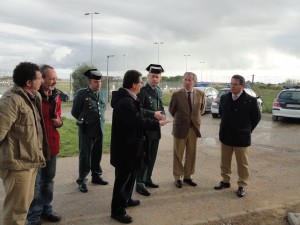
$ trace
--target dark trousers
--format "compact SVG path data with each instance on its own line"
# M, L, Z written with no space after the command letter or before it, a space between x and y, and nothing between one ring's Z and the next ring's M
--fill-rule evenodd
M100 163L102 156L102 136L98 137L79 136L79 152L80 150L79 157L79 178L77 179L77 183L80 184L88 182L86 177L91 170L91 176L101 176L102 174L102 169L100 165Z
M136 171L126 171L116 168L115 171L115 180L113 189L113 193L111 207L111 214L118 215L123 215L127 214L125 209L128 201L132 197L132 193L136 177Z
M137 185L140 186L144 186L142 185L146 183L144 182L149 182L153 180L151 179L153 170L157 155L159 143L159 139L149 139L148 141L149 149L149 153L148 164L143 166L138 172L137 175Z
M28 223L32 223L37 222L41 220L41 215L43 211L51 213L53 210L52 211L52 206L51 204L53 199L54 183L53 179L54 179L56 172L56 164L57 158L56 156L52 156L50 160L46 162L46 167L39 169L37 175L36 179L35 186L34 198L31 204L27 215L27 219Z

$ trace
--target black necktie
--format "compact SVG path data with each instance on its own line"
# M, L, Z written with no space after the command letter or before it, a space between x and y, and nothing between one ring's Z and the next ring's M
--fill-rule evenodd
M192 112L192 107L191 96L191 92L188 92L188 99L187 97L188 101L189 107Z

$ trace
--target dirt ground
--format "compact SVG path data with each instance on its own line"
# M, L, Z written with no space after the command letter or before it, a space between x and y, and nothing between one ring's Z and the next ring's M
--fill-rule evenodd
M201 225L289 225L289 223L287 219L287 212L300 212L300 203L294 205L287 208L279 208L262 212L251 213L241 216L234 217L221 220L213 222L209 222Z

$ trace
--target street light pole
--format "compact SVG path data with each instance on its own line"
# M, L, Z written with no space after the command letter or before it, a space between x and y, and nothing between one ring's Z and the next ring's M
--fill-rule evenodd
M162 42L154 42L154 44L157 44L158 48L158 65L159 63L159 45L164 43Z
M186 58L186 73L187 71L187 57L191 55L184 55Z
M100 14L97 12L93 12L89 13L85 13L84 15L91 15L91 65L93 65L93 15L96 14Z
M109 62L109 58L114 57L114 55L107 55L107 102L109 102L109 79L108 74Z
M202 64L201 75L201 83L203 81L202 78L203 68L203 64L206 62L199 62Z

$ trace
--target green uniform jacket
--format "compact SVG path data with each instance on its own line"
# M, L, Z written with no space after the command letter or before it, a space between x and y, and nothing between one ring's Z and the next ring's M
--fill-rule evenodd
M71 112L73 117L77 119L77 124L79 128L79 136L85 136L94 137L103 136L104 130L104 126L105 118L104 118L106 107L105 95L102 91L98 91L96 95L88 86L87 88L83 88L77 91L74 96L73 105Z
M139 99L142 110L142 114L144 118L148 118L155 119L154 116L155 111L161 111L165 116L165 111L162 102L162 92L160 88L159 87L153 88L147 83L144 87L142 87L139 94L137 94L138 99ZM160 126L157 130L153 131L147 131L148 137L150 139L160 139L161 137Z

